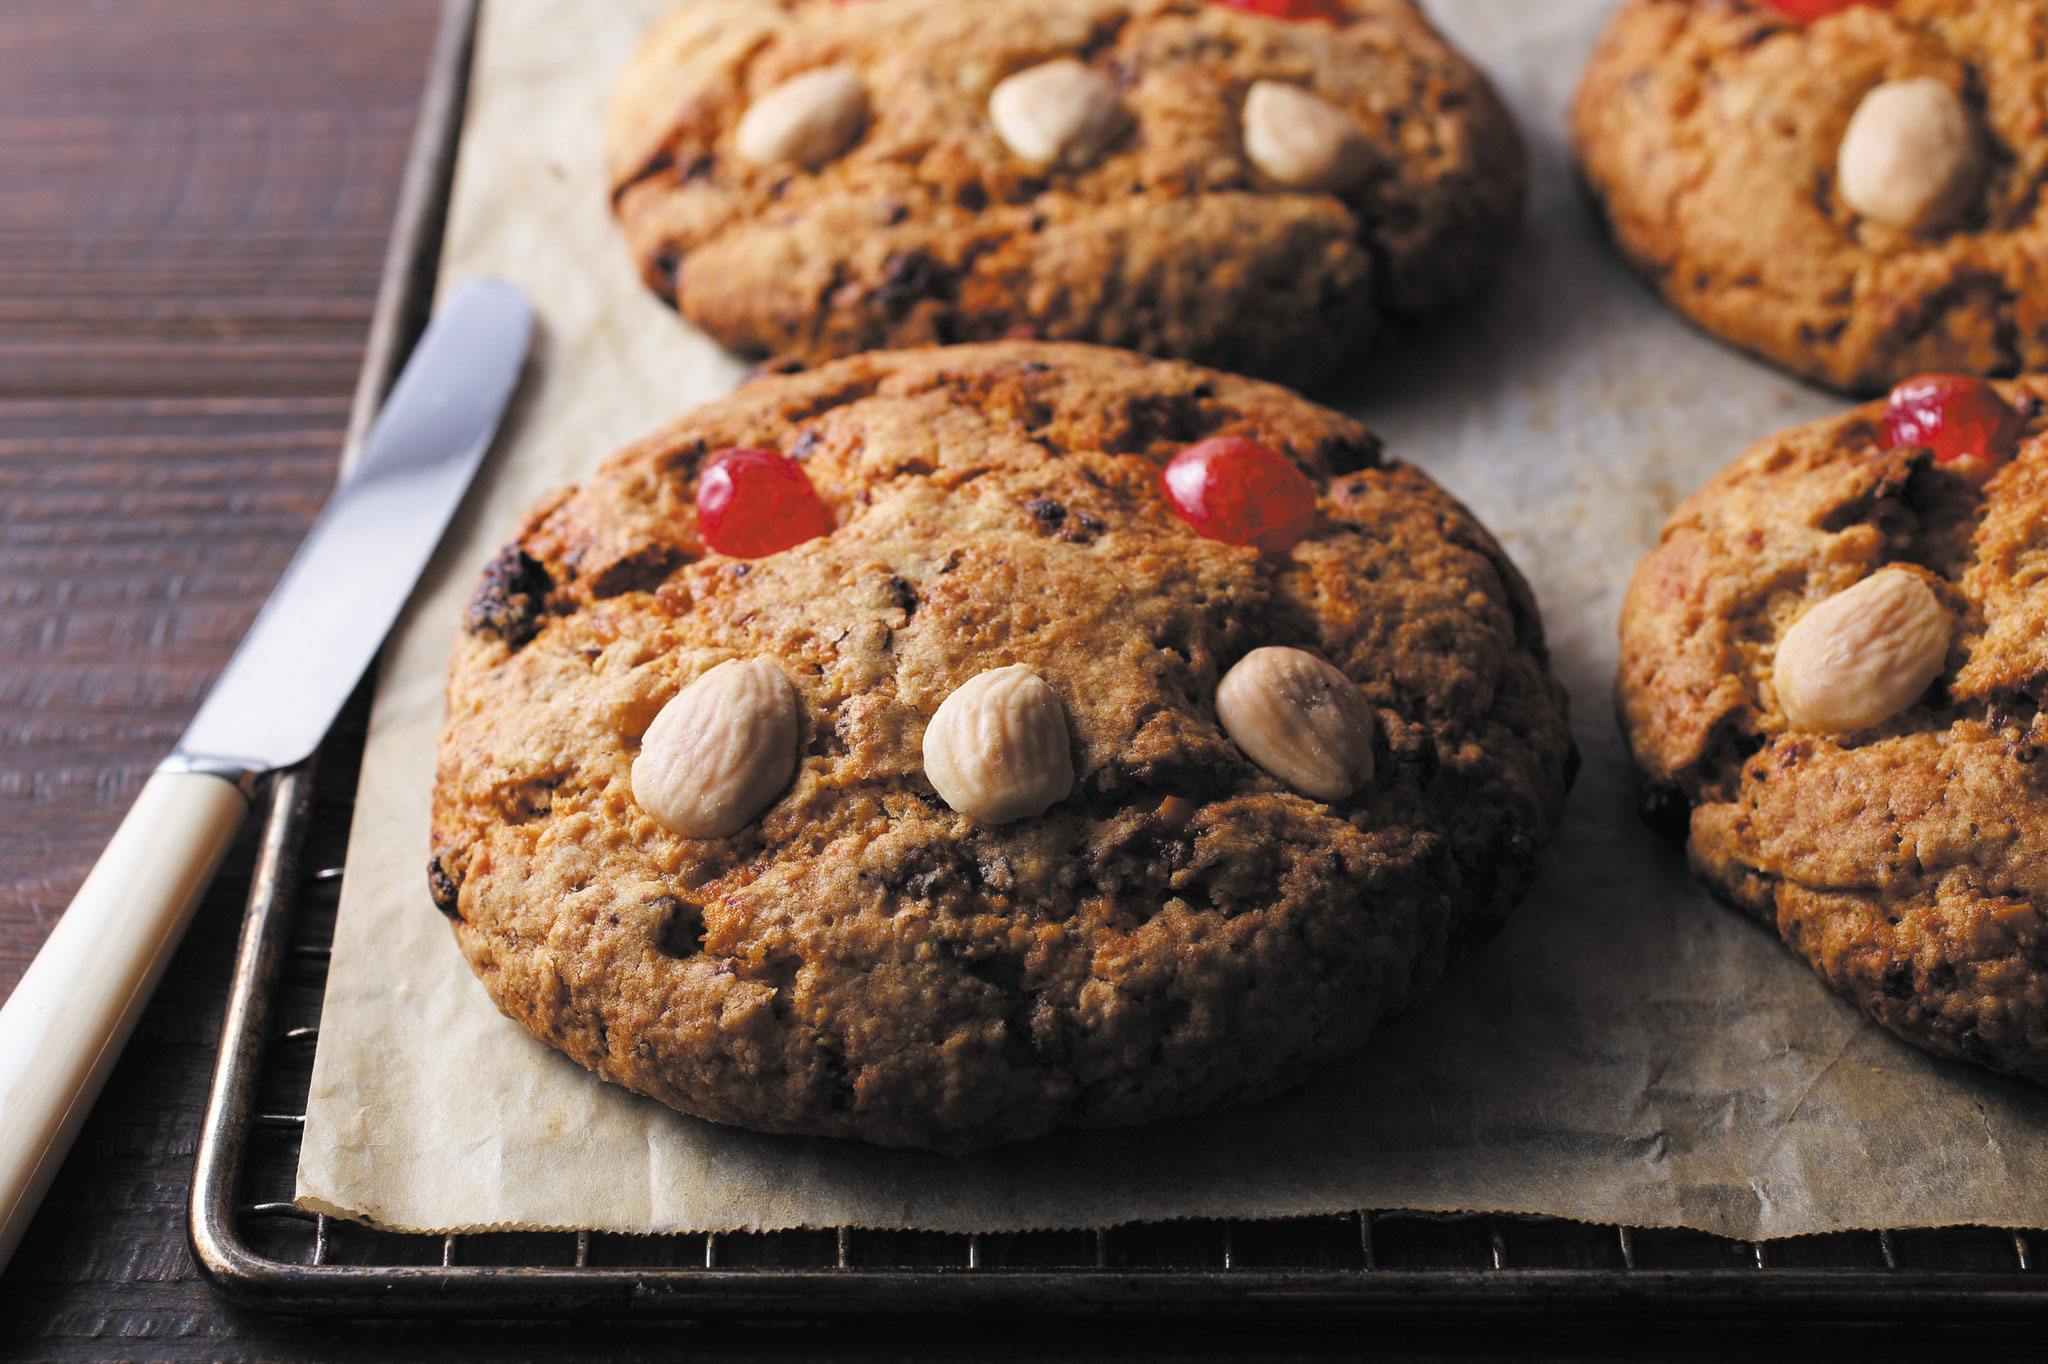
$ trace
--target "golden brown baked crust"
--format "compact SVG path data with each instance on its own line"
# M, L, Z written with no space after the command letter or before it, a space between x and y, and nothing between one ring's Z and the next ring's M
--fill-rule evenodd
M1623 251L1678 309L1709 330L1810 379L1855 393L1871 393L1923 371L1955 371L2001 376L2048 365L2048 0L1902 0L1890 10L1861 4L1810 24L1796 23L1761 0L1628 0L1615 15L1584 75L1574 111L1573 138L1583 172ZM1880 83L1922 76L1939 78L1977 109L1994 145L1988 182L1956 231L1919 235L1861 218L1843 203L1835 182L1838 147L1861 98Z
M2019 457L1979 490L1914 447L1887 449L1879 404L1764 440L1682 505L1637 571L1624 604L1618 698L1623 726L1647 782L1648 810L1687 830L1693 868L1715 890L1770 925L1833 986L1898 1035L1938 1053L2048 1080L2048 824L2048 488L2048 377L1998 386L2033 412ZM1942 676L1919 702L1882 725L1834 738L1790 728L1772 691L1773 652L1802 609L1895 563L1925 577L1958 621Z
M806 374L762 378L615 457L585 485L544 500L483 581L453 659L435 799L430 885L485 986L508 1015L604 1077L723 1123L955 1149L1030 1136L1062 1123L1119 1124L1248 1100L1290 1086L1433 985L1454 949L1490 932L1523 890L1556 821L1576 757L1531 594L1497 544L1458 503L1348 420L1270 385L1098 348L1023 342L856 357ZM797 780L758 821L730 840L680 839L636 806L628 773L644 729L680 686L733 656L776 660L803 700ZM923 774L919 739L938 703L969 676L1015 662L1035 668L1066 705L1077 787L1043 816L992 827L947 809ZM1269 642L1310 648L1355 678L1377 712L1376 775L1336 806L1298 796L1246 760L1218 727L1212 696L1226 667ZM1164 505L1159 468L1190 440L1242 434L1289 455L1319 485L1324 524L1283 560L1198 537ZM840 522L836 532L752 563L706 553L694 533L694 475L706 454L729 445L767 445L797 454Z
M1527 170L1518 132L1483 76L1429 27L1408 0L1349 0L1346 26L1275 19L1195 0L691 0L652 32L619 85L607 149L617 212L647 283L730 348L808 363L878 347L1028 336L1116 344L1308 385L1332 371L1386 313L1425 317L1475 289L1519 226ZM988 91L1003 76L1069 54L1114 77L1137 124L1092 165L1037 173L1013 157L989 126ZM1237 118L1248 86L1261 77L1302 84L1354 114L1379 154L1365 181L1341 194L1284 189L1254 169L1242 149ZM796 73L839 62L854 65L870 90L871 120L858 144L816 172L750 166L733 153L734 130L748 101Z

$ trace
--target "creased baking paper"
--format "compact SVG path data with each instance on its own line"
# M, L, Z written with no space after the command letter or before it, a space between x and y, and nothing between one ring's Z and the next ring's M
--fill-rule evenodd
M1767 933L1714 903L1633 816L1626 762L1609 710L1616 609L1630 569L1677 500L1756 438L1840 406L1676 321L1606 250L1573 188L1563 145L1565 104L1609 0L1435 0L1436 18L1495 74L1530 136L1536 185L1529 232L1485 302L1426 335L1390 338L1336 398L1469 503L1501 536L1537 588L1587 764L1537 889L1500 937L1459 968L1425 1007L1379 1034L1365 1053L1290 1098L1254 1109L1124 1131L1070 1134L960 1159L742 1132L695 1121L599 1081L499 1016L469 972L426 892L428 802L446 656L473 578L535 495L584 474L610 450L735 383L743 368L644 295L611 225L598 166L601 113L609 82L664 0L492 0L486 7L444 261L443 284L491 272L530 291L543 324L519 411L386 656L363 772L299 1174L300 1204L401 1229L439 1231L514 1226L649 1232L842 1225L982 1231L1393 1208L1536 1213L1763 1238L1848 1228L1969 1223L2048 1226L2048 1091L1923 1056L1861 1019Z

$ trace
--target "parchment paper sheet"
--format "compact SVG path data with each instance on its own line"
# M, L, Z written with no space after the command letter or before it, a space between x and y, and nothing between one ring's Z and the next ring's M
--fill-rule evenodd
M302 1206L421 1232L513 1226L651 1232L853 1225L971 1231L1107 1225L1138 1219L1298 1215L1363 1207L1537 1213L1763 1237L1882 1225L2048 1224L2048 1092L1924 1056L1860 1019L1768 934L1712 902L1632 815L1627 764L1610 715L1615 613L1630 569L1678 498L1760 436L1840 406L1686 328L1629 277L1598 237L1572 186L1563 145L1565 101L1611 0L1432 0L1432 14L1497 76L1532 142L1536 186L1529 233L1486 300L1441 329L1389 340L1338 399L1468 502L1502 537L1537 589L1587 762L1538 887L1501 937L1459 968L1422 1010L1380 1033L1365 1054L1290 1098L1250 1110L1120 1132L1071 1134L960 1159L745 1133L692 1120L597 1080L499 1016L467 969L425 891L429 794L446 656L473 578L532 498L687 407L726 391L743 369L641 292L607 215L597 140L605 92L640 30L668 0L490 0L484 18L442 278L497 273L531 291L543 332L519 412L387 654L364 766L299 1174Z

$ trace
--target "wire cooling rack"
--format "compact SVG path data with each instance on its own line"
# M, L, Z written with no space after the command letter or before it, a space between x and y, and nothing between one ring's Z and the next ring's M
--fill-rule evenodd
M281 1311L355 1314L777 1316L964 1312L994 1309L1089 1314L1143 1311L1577 1314L1582 1312L1771 1317L2030 1316L2048 1311L2048 1232L2015 1229L1875 1230L1756 1243L1682 1230L1587 1224L1547 1218L1430 1215L1387 1209L1272 1221L1188 1221L1034 1233L968 1235L840 1229L640 1237L590 1232L415 1235L392 1233L302 1211L291 1202L350 812L364 707L359 699L323 755L325 777L297 770L275 780L196 1174L191 1229L202 1266L231 1297Z
M721 1318L957 1313L994 1310L1048 1314L1182 1313L1616 1315L1782 1318L2016 1318L2048 1315L2048 1231L1980 1228L1856 1232L1753 1243L1689 1231L1498 1216L1441 1216L1386 1209L1273 1221L1179 1221L1069 1231L975 1235L836 1229L653 1237L584 1232L406 1236L301 1211L292 1198L367 706L367 690L354 701L315 762L274 779L195 1174L190 1230L199 1263L225 1294L253 1306L294 1313L544 1317L595 1314ZM431 296L464 99L478 0L447 0L351 424L351 453L424 322Z

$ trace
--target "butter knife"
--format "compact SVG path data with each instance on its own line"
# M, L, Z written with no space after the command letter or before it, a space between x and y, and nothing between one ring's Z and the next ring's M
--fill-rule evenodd
M426 330L371 429L357 468L339 485L176 748L155 772L0 1013L0 1268L4 1268L142 1011L248 809L260 776L307 760L325 735L399 614L492 441L529 350L531 310L517 287L486 278L456 290Z

